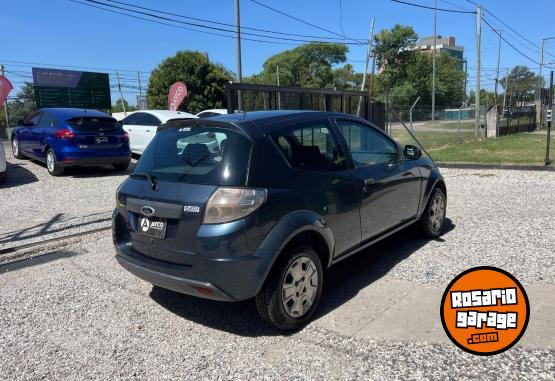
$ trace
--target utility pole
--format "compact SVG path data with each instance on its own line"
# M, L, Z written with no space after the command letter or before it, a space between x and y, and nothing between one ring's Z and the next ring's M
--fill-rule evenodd
M372 61L371 72L369 80L369 88L368 93L369 103L371 102L372 96L372 88L375 70L376 62L376 56L375 51L372 57Z
M125 103L122 92L120 81L119 73L117 70L116 73L118 84L119 94L120 92L120 97L122 104L123 111L125 116L127 116L126 110L125 107Z
M545 165L551 165L550 151L551 129L551 120L549 120L547 124L547 141L546 150ZM553 98L553 79L554 73L551 69L550 76L549 98L548 110L552 110Z
M481 14L482 10L481 6L477 6L476 33L477 50L476 61L476 83L475 106L475 137L478 137L480 125L480 69L481 41L481 20L482 16Z
M465 75L464 92L464 97L468 96L467 95L467 91L468 73L468 67L467 63L468 63L466 59L463 60L464 66Z
M142 97L142 91L141 82L140 73L141 72L137 71L138 82L139 92L139 96Z
M7 98L6 100L3 106L4 106L4 111L6 122L6 136L8 131L9 125L9 118L8 107L8 103ZM0 65L0 75L4 76L5 75L4 70L4 65Z
M435 119L435 98L436 76L436 61L437 39L437 0L435 0L434 13L434 45L432 53L432 66L433 64L432 73L432 113L431 120L434 121Z
M361 86L361 91L364 91L365 86L366 82L367 73L368 69L369 59L371 52L372 47L371 46L374 30L375 18L372 18L369 38L368 42L367 51L365 62L365 69L363 74L363 78ZM363 97L361 96L359 99L357 110L357 116L360 116L361 109ZM370 98L369 101L370 103Z
M498 89L499 75L500 57L501 49L502 35L502 31L500 30L498 31L499 37L499 43L498 47L497 64L496 72L495 87L494 91L495 97L494 104L496 115L496 121L495 126L496 136L498 136L499 130L499 118L500 120L498 109Z
M276 65L276 71L277 85L279 88L280 84L279 67L279 65ZM280 93L278 90L277 94L278 102L278 109L281 109L281 100Z
M240 7L239 0L235 0L235 10L236 32L236 38L237 72L237 82L240 83L242 82L242 74L241 51L241 38L240 15ZM241 91L238 91L238 109L242 112L242 102Z
M503 102L503 111L505 110L506 106L506 101L508 89L509 71L508 67L506 70L505 87Z
M539 73L539 85L540 89L542 89L544 85L543 84L542 69L544 58L544 49L545 39L542 39L541 48L540 62Z

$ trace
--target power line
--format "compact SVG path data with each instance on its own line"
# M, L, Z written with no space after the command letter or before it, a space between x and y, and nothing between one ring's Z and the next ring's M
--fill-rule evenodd
M165 11L155 9L115 0L104 0L110 2L124 5L129 6L136 8L150 11L172 16L203 22L212 24L225 26L235 28L236 26L232 24L220 22L217 21L188 16L182 14ZM291 33L250 27L246 27L241 24L241 29L250 30L261 32L270 33L281 35L285 35L298 37L309 38L323 39L334 40L341 40L344 38L337 38L321 36L310 35Z
M476 14L476 12L474 11L468 11L449 9L443 8L439 8L412 3L400 0L392 0L390 1L394 2L415 7L433 10L441 11L446 12L457 13L472 14Z
M367 43L361 39L357 39L345 36L333 31L319 26L306 21L294 16L281 11L270 6L260 2L256 0L252 0L250 1L258 5L266 8L284 16L305 24L317 29L324 31L343 38L346 38L357 43L358 45L363 45Z
M113 8L136 14L139 14L157 19L186 25L218 32L231 33L235 34L234 30L221 27L209 26L197 23L178 20L156 14L128 8L117 5L110 4L95 0L82 0L86 2L99 5L109 8ZM258 33L242 32L243 35L266 38L267 39L282 40L287 41L304 43L313 42L313 40L276 36L264 35ZM320 41L318 42L330 43L330 41Z
M150 19L143 17L137 16L111 9L105 8L91 4L82 2L77 0L69 0L69 1L90 7L95 8L109 12L118 14L137 19L154 23L168 26L184 30L192 31L200 33L228 38L235 38L234 36L194 29L172 24L165 22ZM299 45L285 42L273 41L262 40L245 37L241 39L244 40L255 42L269 43L281 45Z
M77 69L84 69L97 70L112 71L115 73L116 70L128 72L137 73L137 70L123 69L117 69L109 68L95 67L71 65L64 65L48 63L32 62L28 61L8 60L0 59L0 62L7 63L9 64L6 66L25 67L34 67L31 65L38 65L53 66L62 68ZM141 73L146 74L150 74L150 72L144 71L138 71Z
M518 49L513 45L506 39L484 18L482 18L483 21L498 35L499 35L502 40L508 44L511 48L530 61L538 65L542 65L540 63L534 60L524 53Z

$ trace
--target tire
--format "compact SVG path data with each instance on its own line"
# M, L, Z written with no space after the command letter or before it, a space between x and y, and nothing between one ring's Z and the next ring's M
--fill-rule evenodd
M56 157L54 152L52 149L48 149L46 155L47 160L46 161L48 173L53 176L58 176L64 173L64 168L59 166L57 163Z
M15 158L20 159L25 159L25 157L21 154L19 146L19 142L17 138L15 136L13 139L12 137L12 142L11 147L12 145L12 153Z
M425 237L430 238L438 238L443 232L445 224L446 201L446 197L443 191L439 188L434 188L430 195L428 202L420 220L420 227Z
M114 164L113 166L116 171L125 171L127 170L129 166L129 162L124 162L126 163L122 163Z
M256 306L260 316L269 323L281 330L296 330L305 326L310 320L318 306L323 288L323 267L319 257L312 247L305 245L298 245L287 252L275 264L261 290L255 297ZM285 288L291 291L291 297L284 302Z
M5 172L0 172L0 184L1 184L5 182L6 182L7 178L7 171L3 171Z

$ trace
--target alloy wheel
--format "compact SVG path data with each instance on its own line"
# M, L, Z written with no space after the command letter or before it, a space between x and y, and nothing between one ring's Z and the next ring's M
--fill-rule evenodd
M437 193L434 197L430 206L429 213L429 218L430 230L436 233L440 231L442 227L445 216L445 202L441 194Z
M298 318L306 314L310 309L313 304L316 297L319 283L318 272L315 264L310 257L302 256L295 259L286 270L282 285L282 304L287 314L292 317Z
M53 154L50 150L47 154L47 167L49 172L53 173L55 168L55 159Z
M19 154L19 148L18 141L15 137L12 141L12 151L14 156L17 157Z

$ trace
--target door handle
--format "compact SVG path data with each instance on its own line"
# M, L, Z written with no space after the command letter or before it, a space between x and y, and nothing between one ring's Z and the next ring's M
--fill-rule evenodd
M150 130L146 130L146 132L150 132Z
M372 178L368 178L364 179L364 185L365 187L370 186L375 184L377 182Z

